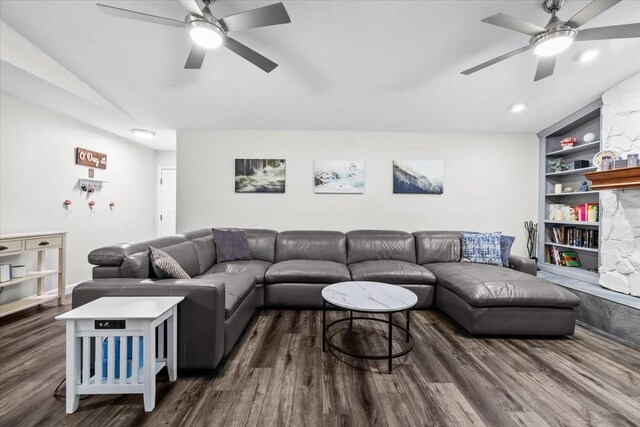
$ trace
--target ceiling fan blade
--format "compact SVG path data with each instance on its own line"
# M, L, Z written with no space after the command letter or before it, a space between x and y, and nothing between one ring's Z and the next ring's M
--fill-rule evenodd
M218 21L226 31L235 31L258 27L268 26L289 23L291 20L282 2L271 5L228 16Z
M492 59L476 66L461 72L461 74L467 75L471 74L502 61L521 53L526 51L530 49L530 46L527 46L520 48L505 54Z
M603 27L591 28L579 30L575 38L575 41L603 40L608 39L633 38L640 37L640 23L631 24Z
M240 42L227 36L225 39L224 45L229 49L268 73L275 69L278 65Z
M622 0L595 0L589 4L577 13L566 22L566 24L574 28L577 28L585 24L596 17L615 5Z
M498 14L488 17L482 20L483 22L501 27L532 36L533 36L546 32L545 28L537 25L499 12Z
M556 56L549 56L547 57L541 57L538 64L537 70L535 75L534 82L543 79L552 75L553 74L556 62Z
M131 19L153 23L178 27L185 27L185 22L173 19L130 10L97 3L97 6L105 13L113 16Z
M206 49L194 44L191 49L184 67L186 69L200 69L202 65L206 53Z
M190 14L198 16L202 16L203 15L202 11L198 5L195 0L179 0L182 5Z

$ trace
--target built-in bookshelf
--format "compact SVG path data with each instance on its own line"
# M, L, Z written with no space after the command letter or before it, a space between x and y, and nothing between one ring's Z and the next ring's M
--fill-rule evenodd
M591 183L583 174L597 170L592 161L593 157L601 148L601 101L597 100L539 133L540 146L539 165L540 176L539 195L539 212L538 261L540 269L597 284L600 276L597 271L600 262L599 243L600 232L599 191L591 189ZM549 162L561 157L569 167L565 170L556 171L549 168ZM576 137L578 142L573 148L563 148L559 142L568 137ZM583 137L588 133L594 133L596 137L595 141L585 142ZM582 185L586 180L588 187L586 192Z

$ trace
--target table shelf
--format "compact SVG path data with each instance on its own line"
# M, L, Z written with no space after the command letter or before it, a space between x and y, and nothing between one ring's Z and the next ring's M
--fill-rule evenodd
M0 287L4 287L20 283L27 281L45 277L59 274L60 270L41 270L43 271L28 272L24 277L12 279L9 281L0 283Z
M43 295L37 296L31 296L11 303L0 305L0 316L8 315L22 310L40 305L48 302L53 301L58 299L58 295Z

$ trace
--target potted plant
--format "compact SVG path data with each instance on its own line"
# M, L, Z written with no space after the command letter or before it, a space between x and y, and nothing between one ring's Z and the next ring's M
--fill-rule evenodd
M556 158L550 161L549 162L549 166L551 170L551 172L558 172L563 171L568 169L568 165L567 164L563 158Z

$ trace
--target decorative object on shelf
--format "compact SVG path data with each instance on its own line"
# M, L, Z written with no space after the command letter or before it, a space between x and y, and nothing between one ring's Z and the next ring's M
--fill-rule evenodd
M566 149L574 147L574 146L577 142L577 138L573 137L567 137L569 138L565 138L560 141L560 146L561 144L562 149Z
M637 153L629 153L627 156L627 167L634 167L639 165L638 160L639 162L639 154Z
M595 133L589 132L583 136L583 141L586 143L590 143L595 141L596 137Z
M587 160L576 160L574 161L573 162L573 167L574 171L576 169L588 168L590 166L590 162Z
M538 227L538 223L534 224L533 221L525 221L524 224L527 235L526 247L530 259L534 259L537 263L538 260L537 255L537 247L536 243L537 241Z
M9 264L1 264L0 267L0 283L7 282L11 280L11 265Z
M589 191L589 186L588 181L583 181L582 180L581 185L578 191L579 192L585 192Z
M284 159L235 159L235 193L285 193L286 164Z
M89 168L88 171L88 177L90 178L94 178L95 173L95 169L91 168Z
M96 179L86 178L79 178L78 183L82 191L92 193L102 188L107 181L100 180Z
M602 150L595 154L592 161L592 164L598 168L598 171L601 167L602 159L603 157L607 157L615 159L618 155L616 153L610 150Z
M11 278L21 278L26 276L26 266L24 265L12 265L11 268Z
M562 184L555 184L554 187L554 194L562 194Z
M550 161L549 160L549 165L551 172L558 172L563 171L568 169L568 165L567 164L563 158L556 158Z
M91 210L93 210L93 209L95 205L95 201L92 200L88 202L88 205Z
M109 204L109 208L112 210L113 210L115 206L115 202L111 201Z
M365 183L365 176L364 161L360 160L350 160L346 161L336 160L316 160L314 163L314 193L335 194L341 193L360 194L364 193Z
M406 161L393 161L393 194L443 194L444 168L444 161L432 161L408 160Z
M574 188L572 187L565 187L562 192L565 193L572 193L574 192Z
M79 165L98 168L102 169L106 169L107 163L107 155L105 154L83 148L77 146L76 151L76 164Z
M612 164L613 160L611 157L605 156L601 158L601 164L600 169L603 170L608 170L612 169Z

